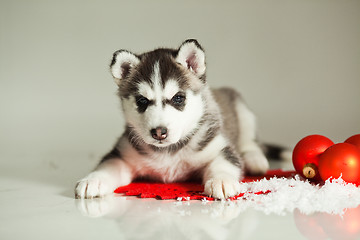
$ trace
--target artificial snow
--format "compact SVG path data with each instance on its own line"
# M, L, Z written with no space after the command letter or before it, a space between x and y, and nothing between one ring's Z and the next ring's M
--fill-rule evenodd
M273 213L282 215L287 212L291 212L296 209L305 214L311 214L315 212L323 212L333 214L342 214L346 208L354 208L360 205L360 188L355 185L344 182L341 178L328 180L322 185L315 185L297 175L295 177L290 179L284 178L278 178L264 179L254 182L242 183L243 191L244 195L236 200L236 205L243 205L242 208L252 208L263 211L267 214ZM266 194L253 194L258 192L269 192Z

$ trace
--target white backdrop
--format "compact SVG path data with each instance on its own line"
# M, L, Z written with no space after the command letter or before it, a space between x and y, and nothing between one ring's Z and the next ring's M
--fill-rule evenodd
M208 81L213 86L231 86L242 92L251 108L257 113L260 137L266 141L292 146L305 135L317 133L326 135L336 141L342 141L349 136L360 132L360 1L311 0L299 1L287 0L267 1L180 1L75 1L0 1L0 165L21 164L25 166L35 162L55 168L65 165L69 167L80 160L92 163L84 166L84 173L94 166L100 157L109 150L123 128L119 102L115 94L116 88L108 69L112 53L118 49L127 49L139 53L158 47L178 47L186 38L197 38L207 53Z

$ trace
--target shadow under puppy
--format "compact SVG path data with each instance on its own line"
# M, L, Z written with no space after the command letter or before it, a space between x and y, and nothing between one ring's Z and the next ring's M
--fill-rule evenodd
M263 174L268 170L269 166L268 162L256 140L256 126L254 114L247 108L239 93L229 88L212 89L206 84L205 69L205 55L203 49L196 40L191 39L186 41L177 49L167 49L163 48L137 55L125 50L119 50L114 53L110 68L118 88L118 95L121 99L122 107L126 123L126 129L110 153L104 157L94 171L77 183L75 190L76 198L88 198L99 197L112 193L117 187L129 184L135 178L144 177L159 181L167 182L184 181L195 176L202 179L205 194L220 199L224 199L238 194L240 190L240 182L245 172L251 174Z

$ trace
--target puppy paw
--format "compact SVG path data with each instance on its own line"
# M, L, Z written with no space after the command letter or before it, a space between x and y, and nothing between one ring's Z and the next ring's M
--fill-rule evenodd
M214 178L207 181L206 181L204 189L204 193L209 196L218 199L225 199L238 195L240 192L240 185L239 181L228 178Z
M111 175L105 172L92 172L86 177L81 180L76 184L75 191L75 197L78 198L87 198L102 197L109 194L113 193L113 192L117 186L116 187L115 181Z
M267 159L262 152L258 151L247 151L249 152L245 152L242 154L243 160L244 158L246 172L252 175L261 175L266 173L269 168L269 163Z

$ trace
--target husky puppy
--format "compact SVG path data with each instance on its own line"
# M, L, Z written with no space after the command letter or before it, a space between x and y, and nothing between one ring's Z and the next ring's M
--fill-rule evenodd
M157 181L168 182L184 181L196 177L202 180L205 194L218 199L224 199L238 194L240 190L240 181L245 173L254 174L264 174L270 166L256 139L256 127L254 114L246 106L239 93L229 88L211 90L207 84L205 74L206 67L204 50L196 40L191 39L186 41L177 49L167 49L163 48L137 55L125 50L119 50L114 53L110 68L112 74L118 87L118 95L121 101L126 124L125 130L114 147L101 161L94 171L78 182L75 189L76 198L87 198L100 197L112 193L117 187L126 185L136 178L146 177Z

